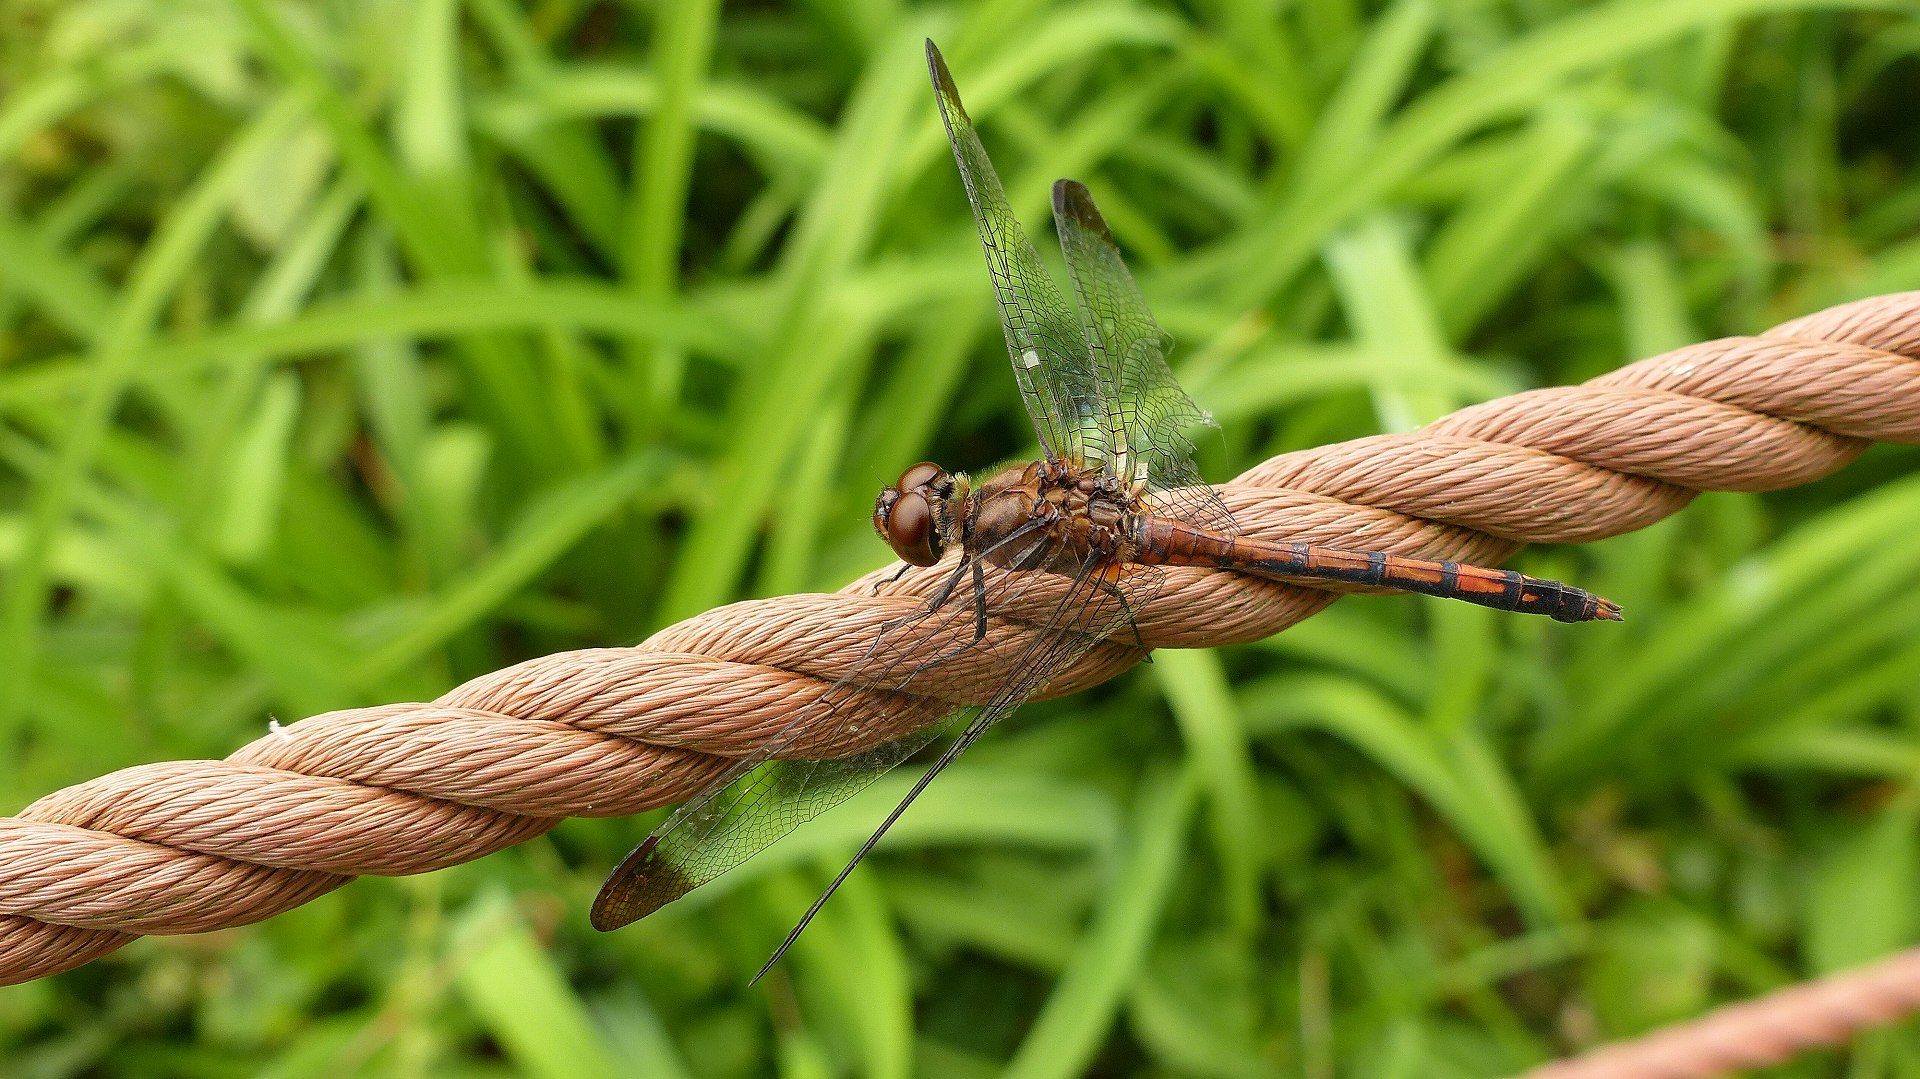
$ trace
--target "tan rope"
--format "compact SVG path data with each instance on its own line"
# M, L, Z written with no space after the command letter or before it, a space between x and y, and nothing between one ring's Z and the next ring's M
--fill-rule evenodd
M1805 1049L1843 1044L1864 1030L1889 1023L1920 1010L1920 949L1910 949L1862 967L1782 989L1751 1001L1727 1005L1699 1019L1665 1028L1636 1040L1610 1045L1573 1059L1550 1063L1527 1073L1523 1079L1696 1079L1782 1063Z
M222 761L173 762L125 769L51 794L0 823L0 984L44 976L104 955L139 934L196 932L260 921L364 874L410 874L471 860L542 833L564 816L618 816L685 799L845 673L884 621L914 610L939 572L913 572L872 596L879 572L830 595L803 595L725 605L663 630L638 648L588 649L534 659L462 684L437 701L325 713L274 731ZM1838 306L1756 336L1710 341L1636 363L1580 386L1527 392L1461 410L1414 434L1378 436L1279 456L1219 489L1249 534L1492 563L1528 542L1582 542L1630 531L1677 511L1699 490L1769 490L1806 482L1837 470L1873 440L1920 441L1920 291ZM1174 569L1157 601L1140 614L1140 636L1151 647L1208 647L1266 637L1324 608L1335 593L1196 569ZM914 726L990 684L1038 608L996 612L986 645L929 671L915 698L875 693L860 737L867 745ZM1062 695L1108 679L1140 658L1128 641L1098 648L1045 691Z

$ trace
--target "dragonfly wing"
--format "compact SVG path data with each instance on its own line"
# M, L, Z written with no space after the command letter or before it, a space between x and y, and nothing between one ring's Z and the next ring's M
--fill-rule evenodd
M682 806L613 871L592 906L591 924L604 931L627 925L723 874L807 821L853 795L942 735L1009 711L1118 625L1102 603L1079 603L1085 610L1067 611L1054 594L1074 591L1063 577L1039 572L1011 572L983 567L984 593L978 593L970 571L941 608L883 631L864 660L766 742ZM908 698L903 711L876 717L869 689L908 695L936 680L938 670L965 649L987 649L989 643L970 644L981 599L989 612L1052 610L1034 642L998 667L991 683L977 687L982 704L957 709L925 696ZM905 732L873 748L850 753L848 747L870 740L874 725ZM1117 592L1135 609L1151 595L1142 587L1155 578L1141 573L1138 583Z
M1099 429L1095 422L1100 414L1099 385L1072 309L1020 226L938 49L928 40L927 53L930 72L952 149L969 199L997 297L1003 330L1022 397L1045 451L1054 459L1087 459L1086 439Z
M1101 436L1092 444L1107 455L1101 461L1121 479L1153 492L1156 509L1217 531L1233 531L1231 516L1193 464L1189 430L1218 426L1180 387L1166 362L1173 340L1156 322L1085 185L1063 179L1054 185L1053 203L1056 226L1079 303L1082 330L1099 390Z
M589 919L595 928L605 932L630 924L733 868L794 829L864 788L955 724L951 718L852 757L824 760L785 759L742 761L694 799L683 805L616 868L593 903ZM818 717L801 714L801 722L819 722Z
M811 906L759 972L756 981L785 954L817 912L934 778L997 722L1013 712L1061 672L1123 626L1131 626L1133 613L1152 599L1163 578L1157 568L1135 565L1118 572L1096 556L1083 563L1065 594L1053 606L1023 654L1013 663L1003 683L985 704L964 710L965 726L938 759L934 761Z

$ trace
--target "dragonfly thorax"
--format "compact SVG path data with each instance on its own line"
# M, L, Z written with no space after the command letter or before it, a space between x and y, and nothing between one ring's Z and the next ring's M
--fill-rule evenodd
M1125 556L1132 541L1134 517L1142 506L1101 467L1048 459L1010 468L981 483L968 501L966 539L969 552L1005 569L1075 573L1091 556L1109 559Z
M951 473L932 462L921 462L907 468L895 484L882 490L876 499L872 521L876 531L904 562L926 568L939 562L947 546L960 542L962 509L966 503L968 483L964 474Z

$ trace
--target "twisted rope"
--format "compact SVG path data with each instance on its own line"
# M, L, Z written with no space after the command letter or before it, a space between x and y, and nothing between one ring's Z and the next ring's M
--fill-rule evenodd
M196 932L254 922L294 907L361 875L418 873L480 857L545 832L564 816L619 816L686 799L844 674L885 621L913 611L940 577L936 568L879 588L881 570L836 593L734 603L673 625L635 648L590 649L538 658L474 679L432 702L323 713L269 734L224 759L132 767L50 794L0 824L0 985L74 968L140 935ZM1528 542L1583 542L1634 530L1677 511L1699 490L1771 491L1833 473L1875 440L1920 441L1920 291L1837 306L1755 336L1708 341L1636 363L1579 386L1525 392L1455 412L1415 434L1376 436L1275 457L1219 489L1246 533L1429 557L1497 563ZM1335 593L1199 569L1172 569L1158 601L1140 613L1140 637L1151 647L1201 647L1266 638L1332 603ZM986 644L928 672L913 697L873 692L863 736L870 745L918 724L989 685L1049 597L1030 589L1033 611L996 611ZM1105 680L1139 660L1131 642L1098 648L1044 691L1059 696Z
M1727 1005L1697 1020L1674 1025L1632 1041L1606 1046L1576 1058L1548 1064L1527 1073L1522 1079L1694 1079L1779 1064L1806 1049L1842 1044L1864 1030L1896 1021L1920 1009L1920 949L1910 949L1861 967L1779 990L1755 1000Z

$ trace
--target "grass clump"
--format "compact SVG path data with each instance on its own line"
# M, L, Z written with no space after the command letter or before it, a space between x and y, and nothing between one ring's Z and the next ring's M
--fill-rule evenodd
M466 678L540 652L622 642L727 599L835 586L884 558L865 521L873 490L916 458L970 467L1029 451L972 232L919 60L922 36L940 40L1030 229L1058 175L1091 185L1179 349L1175 369L1226 429L1201 462L1219 480L1273 452L1420 423L1450 408L1920 281L1919 33L1897 5L1766 2L1151 4L814 5L202 2L18 1L0 8L0 709L7 805L125 764L227 753L274 717L431 696ZM1623 601L1627 627L1566 629L1409 599L1357 599L1259 646L1171 656L1100 691L1033 707L944 776L761 990L743 985L873 813L798 838L724 887L612 938L586 930L586 900L645 822L575 822L512 853L419 879L362 882L252 930L141 943L87 969L0 995L0 1046L12 1074L763 1075L1486 1076L1880 954L1914 937L1920 705L1920 454L1881 446L1836 479L1779 495L1708 495L1661 525L1585 549L1530 551L1521 564ZM1900 1029L1779 1075L1915 1075L1920 1043Z

